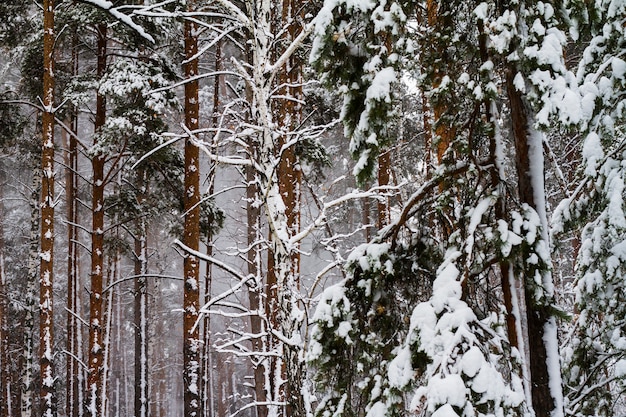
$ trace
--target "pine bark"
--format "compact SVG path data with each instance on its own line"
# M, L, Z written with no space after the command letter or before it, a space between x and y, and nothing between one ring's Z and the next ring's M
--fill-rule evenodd
M4 265L4 250L5 246L4 233L4 220L5 216L3 200L4 196L3 187L3 182L0 183L0 417L8 417L12 414L9 409L11 402L11 387L12 385L10 369L9 348L8 313L8 296L6 288L6 279ZM0 175L0 182L4 179Z
M211 318L208 314L203 321L203 350L202 354L203 362L203 388L202 392L203 400L203 411L206 416L214 416L214 386L211 335ZM213 128L218 129L219 122L220 100L220 89L221 75L216 75L214 79L213 101L212 116L211 120ZM206 267L204 289L204 296L203 300L205 304L209 302L211 297L213 274L212 264L207 262ZM222 42L218 41L216 46L215 55L215 72L218 73L222 70ZM209 225L209 229L206 237L206 253L208 257L213 257L213 234L211 230L212 225ZM208 181L211 183L207 194L212 195L215 187L215 179L217 164L213 164L210 169Z
M66 349L70 354L67 359L66 376L66 416L71 417L78 417L80 408L79 394L79 362L74 358L79 358L77 314L78 314L78 247L77 243L78 239L77 184L78 155L76 134L78 133L78 124L77 109L72 107L69 125L73 134L67 134L66 172L65 189L66 196L68 249L67 258L67 306L68 312L67 316L66 329L67 334ZM78 64L77 37L74 33L72 44L72 55L73 75L78 75Z
M19 397L21 417L31 417L34 412L34 382L35 378L34 351L34 341L35 326L34 321L37 286L39 275L39 247L40 241L39 228L40 222L39 199L42 182L42 171L38 167L34 171L30 202L30 227L29 252L24 314L22 321L22 354L20 360L20 388Z
M253 334L252 345L253 352L266 352L266 337L262 335L266 330L264 326L265 309L262 302L263 296L263 283L260 274L260 255L258 245L260 238L260 207L255 203L258 196L258 192L255 177L255 171L253 167L246 167L246 193L247 205L246 209L247 217L247 244L249 249L247 253L247 269L249 276L257 277L254 286L248 288L249 306L251 313L250 319L251 333ZM257 417L267 417L268 409L265 404L267 397L265 378L268 359L260 354L257 360L253 365L255 385L255 398L257 403L263 405L257 405Z
M276 119L283 132L277 144L276 151L280 158L278 168L278 190L284 205L284 219L288 236L295 236L300 230L300 208L302 175L295 144L293 140L302 120L302 102L304 97L302 87L302 62L297 54L293 54L287 61L281 70L278 79L284 99L279 102ZM282 254L278 251L270 251L271 260L269 264L268 279L269 300L275 300L269 311L270 318L276 327L288 338L300 330L293 318L294 300L299 289L300 261L300 254L297 247L292 247L288 253ZM274 375L284 375L280 377L285 380L285 386L274 390L286 401L285 416L304 416L304 406L301 393L302 389L303 366L299 355L301 347L287 344L283 344L282 350L284 359L275 365ZM299 0L283 0L281 21L287 28L284 41L287 46L295 39L301 30L298 24L303 3ZM272 232L271 239L281 239ZM284 268L282 272L276 273L275 268ZM283 246L287 242L275 243ZM286 255L289 259L282 259Z
M105 157L99 152L92 160L93 178L92 195L91 276L89 339L89 351L88 372L86 392L86 415L90 417L99 417L103 414L102 380L104 365L104 350L103 329L104 323L102 294L103 290L104 272L104 174ZM98 79L102 78L106 71L107 55L107 24L101 24L96 27L97 37L97 75ZM96 99L95 131L97 134L105 123L106 113L106 104L104 96L98 93Z
M39 312L40 328L39 359L41 384L40 393L41 414L46 417L56 417L55 373L53 364L54 328L53 308L54 254L54 138L54 77L53 58L55 38L54 29L54 0L44 0L43 4L44 22L44 54L43 63L44 67L43 86L42 145L42 181L40 205L41 217L40 244L41 248L40 257L40 295Z
M378 183L379 187L384 187L390 185L391 173L390 149L382 149L378 159ZM377 203L378 212L377 227L380 230L390 223L390 198L386 196L380 196Z
M186 254L184 260L184 292L183 349L184 410L184 417L194 417L202 415L200 351L199 327L195 326L199 313L199 262L197 257L191 254ZM195 145L192 137L188 136L185 141L184 206L185 220L184 218L183 245L194 251L198 251L200 230L199 225L200 208L199 171L199 148ZM186 20L184 26L184 38L186 63L184 67L185 76L188 81L185 85L185 123L188 131L193 132L199 128L199 102L198 81L193 79L198 73L198 43L197 34L198 28L196 23L190 20ZM188 6L189 11L194 11L194 1L189 1Z
M431 88L436 91L447 74L446 61L451 58L447 56L448 50L447 38L442 35L453 27L449 17L450 12L445 10L446 4L435 0L427 0L427 22L432 33L431 42L429 46L432 50L430 55L438 59L432 64L431 83ZM426 137L433 139L436 147L437 163L440 166L449 161L452 156L448 155L448 151L456 134L456 129L450 119L451 105L450 98L440 94L432 97L428 107L432 109L432 123L424 123L430 126L434 134ZM443 239L447 240L452 233L454 225L450 224L448 213L453 209L449 207L441 207L440 220L442 227ZM447 186L443 180L439 186L439 190L442 194Z
M135 417L147 417L149 413L149 379L148 344L148 315L147 266L147 231L144 219L140 218L136 222L134 242L134 272L136 277L135 281L134 296L135 354L134 408ZM136 201L141 206L145 198L147 181L144 169L139 169L137 176L139 180L137 187L140 191Z
M547 344L552 343L559 343L555 340L546 340L550 337L545 332L546 326L553 317L548 306L535 303L534 290L525 284L525 296L527 327L527 338L529 353L529 366L531 381L532 405L537 417L550 417L555 412L560 415L557 405L553 397L551 376L549 370ZM533 189L536 183L531 169L530 152L530 130L529 109L528 105L517 90L513 81L517 72L512 67L507 75L506 83L509 100L516 155L516 167L518 179L518 189L520 201L527 204L539 212L545 211L545 207L538 207L540 202L536 201L536 194L545 191ZM534 280L533 276L522 278L528 280Z
M454 127L444 121L444 116L446 116L449 110L445 99L437 98L435 102L431 105L433 112L435 139L437 150L437 160L440 165L443 161L443 158L451 143L456 133ZM451 28L449 20L442 13L440 9L443 4L441 6L436 0L427 0L427 19L430 28L434 29L435 36L440 37L439 33ZM446 74L445 66L441 65L434 68L432 84L434 89L438 88ZM445 45L435 43L431 46L436 49L434 56L441 57L442 62L445 62Z

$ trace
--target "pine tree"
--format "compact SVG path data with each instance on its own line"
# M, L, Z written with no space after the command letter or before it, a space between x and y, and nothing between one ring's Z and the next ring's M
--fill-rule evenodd
M562 46L566 36L559 29L563 11L548 4L477 2L428 2L425 9L419 9L415 32L405 22L412 11L410 3L369 3L365 5L328 1L319 15L312 60L330 85L339 84L344 97L343 119L357 160L356 175L369 175L380 139L390 136L395 87L402 71L414 73L433 113L432 127L439 167L418 187L402 209L398 218L367 247L355 252L351 257L356 273L322 300L309 359L323 370L316 375L328 396L318 407L318 413L346 413L360 403L366 412L403 413L403 391L413 393L412 408L416 406L428 415L489 413L523 415L532 409L537 416L563 415L556 331L557 310L554 299L543 174L543 136L539 131L566 102L557 85L571 85L571 77L563 67ZM408 328L402 325L396 340L384 339L384 330L367 338L375 343L354 341L366 328L361 317L398 316L385 305L377 309L376 298L386 299L388 281L398 280L403 271L432 280L432 293L407 298L416 318ZM360 358L375 358L372 365L363 361L356 372L337 364L329 377L328 353L339 351L338 345ZM519 194L508 193L504 143L513 145ZM361 380L363 385L378 381L372 395L357 400L349 397L346 385ZM496 391L486 391L479 380L491 372L501 388ZM370 306L348 295L363 288L374 295ZM460 386L447 392L466 392L468 396L446 397L441 390L449 384ZM508 138L500 127L502 118L511 118L512 136ZM472 360L482 362L482 367L465 371L464 365ZM502 283L504 294L489 289ZM379 347L391 345L392 354ZM510 111L499 116L501 107ZM393 54L385 45L394 45ZM507 320L499 315L506 310Z
M4 233L5 207L3 202L4 194L4 175L0 172L0 417L8 417L10 414L9 406L11 402L11 389L12 387L10 373L9 337L8 318L9 309L8 308L8 293L6 285L6 276L4 264L5 262L5 240Z
M41 414L46 417L56 417L56 412L55 373L53 364L54 326L53 294L54 270L54 207L55 203L54 184L54 80L54 47L55 43L54 14L54 0L46 0L43 4L44 31L43 48L43 85L42 146L41 158L42 162L41 209L40 272L40 317L40 333L39 358L41 385L40 393L41 409Z
M85 414L90 417L99 417L103 411L102 382L104 363L104 345L103 332L104 328L103 303L102 297L104 274L104 193L105 181L104 172L105 156L99 148L98 136L96 136L95 148L92 163L93 174L92 179L92 204L91 255L91 283L89 307L89 320L88 367L85 406ZM107 67L107 23L96 25L97 41L97 78L101 79L104 75ZM97 135L106 122L106 104L104 94L98 93L96 97L96 108L94 128Z
M624 50L624 4L604 1L593 3L574 1L571 4L575 33L586 46L577 71L578 84L567 92L576 98L561 114L565 120L571 119L583 134L581 150L583 162L580 168L578 187L572 195L561 203L555 215L556 231L580 230L580 248L576 261L575 300L578 314L570 337L566 357L566 405L569 416L614 416L622 413L618 407L626 382L624 369L624 320L626 313L620 300L624 297L624 283L622 269L624 258L623 246L625 227L623 192L625 173L623 168L624 120L622 92L626 86L626 63L622 58Z
M184 35L186 63L184 67L186 82L185 87L185 128L188 134L185 139L184 174L184 215L183 244L192 251L197 252L199 248L200 232L200 182L199 149L194 142L194 136L199 127L199 117L198 80L194 78L198 75L198 24L188 19L184 23ZM183 348L184 368L183 372L184 392L184 417L202 416L201 377L202 373L200 360L201 346L200 348L199 327L195 325L199 314L199 290L200 286L199 275L199 261L195 254L187 253L184 259L184 321ZM195 2L189 2L186 9L192 13L195 9Z

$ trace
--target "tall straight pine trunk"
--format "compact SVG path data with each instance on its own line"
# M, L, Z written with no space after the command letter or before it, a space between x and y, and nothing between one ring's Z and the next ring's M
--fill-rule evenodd
M40 335L39 345L40 385L40 398L41 416L50 417L56 416L56 409L55 376L53 364L54 328L53 310L54 244L54 121L54 78L53 57L55 40L54 27L54 0L44 0L43 4L44 24L44 53L43 62L44 66L43 85L42 144L42 181L40 205L41 218L40 233L40 301L39 305Z
M186 62L184 66L184 70L187 81L185 85L185 122L186 128L190 133L185 141L184 154L185 163L184 172L184 219L183 244L193 251L198 251L200 230L199 226L200 208L200 193L199 150L191 136L199 128L199 89L198 80L193 78L198 74L198 28L196 23L188 19L184 25L184 38ZM199 326L195 326L199 313L199 259L191 253L186 253L184 260L184 290L183 349L184 417L196 417L202 415L201 378L200 354L201 352ZM188 1L188 11L194 11L194 1Z
M148 259L147 248L147 228L145 220L142 216L135 221L134 240L134 271L135 275L134 302L135 348L135 360L134 403L135 417L147 417L149 413L149 392L148 337L148 312L147 263ZM135 186L140 190L137 199L139 206L143 204L147 190L147 177L144 169L139 168L137 174L138 182Z
M66 135L67 139L66 168L65 185L67 217L67 311L68 309L66 328L67 334L66 349L69 354L66 369L66 416L71 417L79 417L81 408L79 380L80 364L75 358L80 358L78 339L79 330L77 317L79 313L78 308L78 246L78 205L77 196L78 142L75 136L78 132L78 117L76 108L72 107L69 117L70 134ZM78 76L78 51L77 47L78 41L77 34L74 33L72 39L72 75Z
M203 327L203 346L202 357L203 369L202 388L203 404L202 406L204 415L211 416L214 414L214 386L211 335L211 318L209 314L204 318ZM219 119L218 114L220 110L220 85L221 79L220 75L216 75L214 79L213 102L211 123L214 128L218 129ZM211 299L211 294L213 275L212 264L208 261L206 265L203 302L206 303ZM215 72L218 73L222 70L222 42L218 41L216 45L215 56ZM213 163L209 171L208 179L210 186L208 192L209 196L213 194L215 187L215 179L217 164ZM206 253L208 257L213 257L213 233L210 224L206 237Z
M561 385L559 364L558 343L556 335L556 324L549 305L537 303L534 290L525 284L525 299L527 326L528 359L531 383L532 404L536 417L555 417L563 415ZM527 204L537 212L547 237L547 226L545 190L537 188L544 183L543 164L540 172L530 164L537 166L543 159L543 148L542 137L531 125L529 105L514 84L514 79L518 71L512 65L507 75L506 83L509 100L516 156L516 165L520 201ZM549 287L553 285L550 271L543 271L542 282L543 290L551 297ZM533 280L534 276L526 276L523 280ZM550 365L556 365L558 375L554 372L556 367Z
M92 163L93 174L92 181L92 200L91 263L91 289L89 305L90 314L89 329L89 354L85 412L88 417L101 417L103 412L102 379L104 366L103 313L103 301L102 297L103 287L104 265L104 172L105 156L99 153L93 156ZM97 40L97 75L98 79L102 78L106 71L107 55L107 24L100 24L96 26ZM96 135L104 125L106 118L106 105L104 96L98 93L96 99L95 131Z
M427 0L427 21L432 37L431 52L432 56L437 57L443 64L434 66L431 83L434 91L438 89L447 75L447 69L445 64L449 38L443 34L450 31L452 27L449 11L445 10L446 4L435 0ZM448 151L456 135L456 129L450 116L452 104L446 96L439 94L431 97L427 107L432 110L432 123L425 123L433 130L426 135L431 139L431 145L436 146L437 164L441 166L449 161ZM443 239L447 240L452 233L454 226L449 223L448 214L454 208L447 206L441 209L440 219L442 226ZM442 194L446 187L445 182L440 182L439 189ZM444 160L447 156L448 161Z
M302 103L304 99L302 84L302 63L298 54L292 54L281 71L279 81L282 85L287 99L282 101L277 121L282 124L284 134L279 142L280 162L278 168L279 191L285 205L286 227L289 237L297 234L301 228L301 203L302 173L293 139L302 121ZM301 346L284 345L284 357L286 378L285 397L287 403L286 416L304 416L305 408L301 394L304 371L300 353ZM279 295L282 326L286 328L286 333L289 337L301 330L292 317L296 295L300 288L300 253L298 247L293 247L289 253L291 269L287 273L287 282L281 284L287 293ZM291 43L301 31L299 24L304 3L302 0L282 0L282 21L287 27L287 44Z
M34 360L35 308L39 275L39 249L40 241L39 226L41 221L39 207L40 192L42 184L42 171L38 167L34 171L30 201L30 226L29 249L24 314L22 320L22 354L20 358L20 380L19 403L21 417L31 417L35 411L34 396L35 365Z
M11 414L10 406L11 402L11 392L12 384L10 368L9 345L8 316L8 296L6 288L6 278L4 266L4 250L5 246L4 233L4 222L5 214L3 200L4 196L3 183L4 179L0 172L0 417L9 417Z

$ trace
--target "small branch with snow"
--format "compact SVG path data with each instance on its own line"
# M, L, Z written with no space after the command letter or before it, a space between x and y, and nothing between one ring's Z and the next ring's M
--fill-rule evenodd
M138 33L142 37L152 43L156 43L155 42L154 38L144 30L144 28L134 22L130 16L123 13L119 10L119 7L114 7L113 3L109 1L105 0L79 0L80 2L92 5L101 9L107 11L114 17L121 22L125 24Z

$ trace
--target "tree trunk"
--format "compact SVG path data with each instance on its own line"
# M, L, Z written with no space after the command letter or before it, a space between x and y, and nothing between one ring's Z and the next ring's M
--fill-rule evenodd
M391 169L390 153L392 151L388 149L382 149L378 159L378 186L382 187L390 185ZM380 230L390 223L390 198L385 196L380 196L380 197L377 203L378 212L377 227Z
M147 272L147 239L144 222L141 220L137 223L141 223L138 230L139 236L136 236L134 241L135 251L135 265L134 272L136 276L134 292L135 357L134 408L136 417L146 417L149 413L149 402L148 357L148 334L147 321L148 317L147 282L146 276Z
M199 327L195 326L199 312L199 263L197 257L191 254L186 254L184 260L184 318L183 322L184 336L183 366L184 394L184 417L202 416L200 351ZM200 202L199 177L199 149L194 143L192 137L188 136L185 141L184 207L185 217L184 221L183 244L194 252L199 250L199 231ZM185 51L186 63L184 67L185 77L189 80L185 85L185 121L186 127L191 133L199 128L199 104L198 81L193 79L198 73L198 54L197 23L187 19L184 26L185 36ZM194 1L189 1L188 6L189 11L194 11Z
M508 339L511 347L517 349L520 355L521 368L517 371L521 373L524 391L529 408L532 401L532 397L528 381L530 379L529 372L527 368L528 358L525 341L527 337L523 333L526 320L522 318L520 312L526 311L525 300L520 281L516 279L513 266L508 259L504 259L499 262L500 274L500 280L502 289L504 306L506 310L506 323ZM487 98L484 102L484 117L492 126L489 132L489 151L491 163L491 186L497 193L498 199L495 205L495 219L510 222L506 207L507 195L503 165L504 161L499 160L499 155L503 154L501 133L498 123L498 114L496 105L492 100ZM489 62L488 41L488 35L484 30L484 22L480 19L478 23L479 35L479 48L482 64Z
M34 412L34 401L33 396L35 372L34 365L34 313L36 298L37 286L39 271L39 245L40 241L39 230L40 219L39 208L39 198L42 182L42 173L40 169L35 169L33 177L33 188L31 192L30 206L31 214L28 266L24 314L22 326L23 331L22 338L23 343L20 370L20 413L21 417L31 417Z
M266 330L264 325L266 312L262 302L263 294L263 280L260 274L261 255L258 244L260 240L260 207L255 203L258 197L258 191L255 179L255 171L253 167L246 167L247 227L247 244L249 249L247 253L247 265L248 274L255 277L255 283L254 287L248 287L249 305L251 313L250 320L251 332L253 336L252 347L253 352L265 352L267 339L263 334ZM253 365L255 385L255 401L261 405L256 406L257 417L268 417L268 407L264 404L267 400L267 394L265 380L268 358L260 354Z
M440 94L432 97L428 107L433 110L432 128L434 132L432 138L436 147L438 165L442 165L452 142L456 134L456 129L449 119L451 108L450 98ZM432 48L432 56L437 57L443 64L449 59L446 55L449 41L442 34L451 29L452 25L449 18L440 9L446 4L431 0L427 0L427 18L428 26L434 34L430 48ZM431 75L431 88L436 91L441 86L441 82L447 74L445 64L435 66ZM442 237L445 242L454 230L448 219L448 213L453 209L449 206L441 208ZM446 183L442 180L438 188L442 194L446 188ZM448 160L453 157L449 155Z
M558 361L558 340L556 340L556 332L546 331L551 327L555 327L554 318L551 314L549 305L540 305L535 301L534 290L525 284L525 296L530 373L531 381L532 405L537 417L553 417L563 415L562 404L562 393L554 391L561 388L560 376L551 374L549 361ZM506 82L512 120L512 127L515 145L519 195L520 201L535 209L542 222L544 238L547 242L547 223L545 202L541 196L545 196L545 189L536 189L539 184L543 185L543 166L540 173L531 167L531 162L536 165L543 160L543 146L538 133L533 131L529 117L530 111L528 105L517 90L513 81L517 72L514 68L510 68ZM543 289L550 297L551 275L550 271L543 271ZM535 277L529 276L521 278L532 281Z
M4 177L0 171L0 417L9 417L12 410L9 409L11 402L11 380L9 348L8 313L8 296L6 288L6 279L4 265L4 249L5 245L4 236L4 220L5 216L3 200L4 197L3 186Z
M42 144L42 183L40 204L41 216L40 244L41 248L40 257L40 329L39 358L41 383L40 396L42 415L48 417L56 416L56 409L55 376L53 364L54 328L53 305L53 283L54 271L53 267L54 253L54 156L54 86L53 57L55 40L54 29L54 0L44 0L43 4L44 16L44 57L43 62L44 68L43 87Z
M134 293L135 357L134 404L134 417L147 417L149 413L149 381L148 342L148 316L147 267L147 231L144 218L139 218L136 222L134 241L134 274L136 275ZM139 182L136 187L140 190L137 199L138 206L142 206L147 190L147 181L144 169L139 169L137 175Z
M297 155L292 133L296 133L302 121L302 104L304 97L302 86L302 63L297 53L293 54L287 61L280 74L279 81L283 87L284 100L280 101L277 120L284 132L279 141L277 150L280 157L278 169L278 181L279 191L285 207L286 229L289 237L296 235L300 230L300 212L302 173ZM298 323L293 322L294 301L300 285L300 257L299 246L289 248L289 268L285 273L285 282L279 282L277 286L277 294L280 311L280 321L281 331L288 338L300 330ZM285 416L304 416L304 405L302 401L303 364L300 358L301 345L284 344L283 349L286 384L284 388L284 394L287 405L285 412ZM303 4L302 0L282 0L282 24L287 26L286 40L289 45L298 35L301 30L299 25ZM274 253L274 264L283 263L278 254Z
M86 415L90 417L100 417L103 411L102 402L102 374L104 366L103 313L103 298L102 300L104 265L104 170L105 159L103 154L97 154L92 158L93 178L92 212L91 279L89 337L89 350L88 373L86 392ZM101 24L96 27L97 37L97 79L103 78L106 70L107 52L107 24ZM105 122L106 114L106 105L104 96L98 93L96 99L95 131L98 132Z
M103 331L103 366L101 374L101 381L102 385L101 396L101 415L106 416L110 415L109 389L109 385L111 369L111 342L112 328L114 316L113 311L113 287L105 293L103 292L103 305L103 320L105 324ZM110 284L120 279L120 254L117 250L114 256L108 258L107 267L107 277L104 284Z
M77 295L79 286L78 281L78 247L77 242L78 238L77 189L77 177L76 173L78 168L77 157L77 139L71 134L66 134L66 145L68 150L66 154L66 182L65 186L67 215L68 250L67 259L67 306L68 310L66 328L67 336L66 349L69 354L67 358L66 377L66 416L71 417L78 417L80 408L80 403L78 399L79 385L79 362L75 359L80 357L77 341L78 324L76 317L78 310ZM77 37L75 33L72 42L72 55L73 75L78 75L78 62ZM75 136L78 132L78 124L77 109L72 107L69 124L71 131Z

